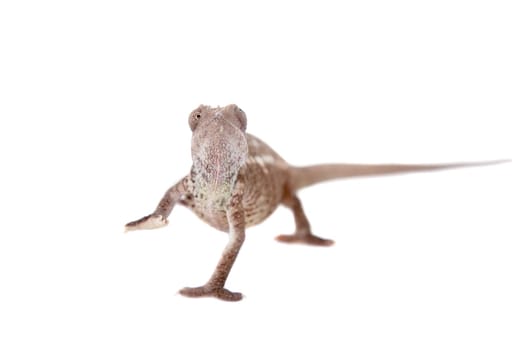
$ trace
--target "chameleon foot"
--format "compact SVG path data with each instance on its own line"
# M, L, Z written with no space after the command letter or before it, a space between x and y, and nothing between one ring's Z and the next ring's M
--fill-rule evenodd
M334 244L333 240L321 238L312 234L294 234L292 235L280 235L275 238L280 242L287 243L300 243L309 245L324 246L330 246Z
M149 215L137 220L129 223L125 225L125 230L127 231L145 229L154 229L162 227L168 225L168 220L160 215Z
M187 287L182 289L179 293L184 296L189 297L215 297L222 300L227 301L238 301L242 299L243 295L237 292L232 292L228 290L223 288L219 288L215 289L206 285L201 287L191 288Z

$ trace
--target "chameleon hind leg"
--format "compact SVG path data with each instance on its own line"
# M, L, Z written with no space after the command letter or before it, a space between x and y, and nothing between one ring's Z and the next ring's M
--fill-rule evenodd
M286 243L300 243L309 245L324 246L329 246L333 244L333 240L322 238L312 234L310 225L302 207L301 201L299 199L296 194L289 194L284 197L282 203L283 205L292 210L296 227L295 233L290 235L280 235L275 238L279 241Z

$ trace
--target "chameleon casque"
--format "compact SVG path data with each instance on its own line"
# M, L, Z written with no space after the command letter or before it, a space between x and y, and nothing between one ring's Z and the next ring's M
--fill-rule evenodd
M194 288L185 288L180 291L183 296L194 297L210 296L229 301L237 301L242 299L242 294L230 291L224 288L228 276L245 238L245 229L264 221L281 204L292 210L296 228L294 234L276 236L277 241L289 243L301 243L320 246L330 246L334 241L313 235L309 223L297 194L298 190L317 183L339 178L380 175L397 173L427 171L494 164L501 161L470 163L462 163L419 165L397 164L330 164L301 167L291 166L264 142L246 132L247 120L245 112L236 105L232 104L224 107L213 108L202 104L189 115L189 124L192 134L191 154L193 164L189 174L169 188L153 213L126 225L126 230L151 229L162 227L168 224L168 217L176 203L191 209L199 218L220 231L229 232L229 240L211 277L203 286Z

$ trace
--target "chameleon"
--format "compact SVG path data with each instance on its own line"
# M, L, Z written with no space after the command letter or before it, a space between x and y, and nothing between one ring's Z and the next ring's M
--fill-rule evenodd
M214 297L227 301L240 301L244 295L225 289L226 281L245 239L245 228L259 224L271 215L279 205L290 208L295 222L294 234L276 236L277 241L288 243L299 243L318 246L331 246L335 241L314 235L297 193L301 189L322 182L342 178L428 171L495 164L503 161L437 164L324 164L298 167L290 165L262 140L246 132L247 124L246 113L234 103L223 107L200 106L191 112L188 121L192 133L191 144L192 165L189 173L167 190L153 213L125 225L126 231L144 229L156 229L167 225L169 216L176 204L187 207L206 223L221 231L229 233L229 240L214 271L208 281L200 287L184 288L178 293L188 297Z

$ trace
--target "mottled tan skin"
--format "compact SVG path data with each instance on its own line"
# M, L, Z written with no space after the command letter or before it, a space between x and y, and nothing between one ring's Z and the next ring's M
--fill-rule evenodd
M216 268L207 283L200 287L181 289L180 294L190 297L212 296L226 301L239 301L243 294L230 291L224 288L226 280L245 238L245 229L263 221L281 204L292 210L296 226L295 234L275 237L281 242L328 246L333 244L332 240L322 238L312 234L309 223L296 193L301 188L332 179L357 176L370 176L406 172L427 171L468 166L493 164L497 162L444 164L434 165L397 165L337 164L317 165L306 167L293 167L286 162L266 144L257 138L245 132L247 123L245 112L235 105L214 108L202 105L189 115L189 124L192 131L192 156L193 164L190 173L168 190L153 213L126 225L126 230L153 229L167 225L167 219L176 203L190 208L201 219L217 229L229 233L229 241Z

